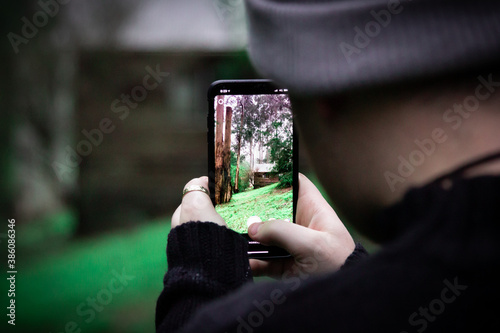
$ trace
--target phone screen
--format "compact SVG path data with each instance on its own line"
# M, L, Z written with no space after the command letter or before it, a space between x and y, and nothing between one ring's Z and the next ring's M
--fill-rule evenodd
M264 84L268 89L258 89L254 92L249 82L243 90L241 81L234 86L227 82L224 86L213 89L209 95L210 110L209 117L209 155L214 156L210 161L210 186L212 200L216 210L226 222L229 228L241 234L246 234L249 226L253 223L277 219L293 223L295 215L296 192L295 187L297 174L294 151L295 141L293 118L290 99L285 89L274 88L268 83ZM272 255L273 251L262 246L253 249L251 254ZM250 245L261 245L250 241Z

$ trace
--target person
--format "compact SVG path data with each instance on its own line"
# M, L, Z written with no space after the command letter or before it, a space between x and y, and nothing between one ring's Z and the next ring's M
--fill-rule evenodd
M335 212L310 180L300 174L296 225L277 220L251 224L247 232L255 240L287 249L293 257L282 260L248 260L245 240L227 228L206 194L195 189L208 188L206 177L193 179L185 186L188 190L174 214L167 247L168 269L164 279L164 289L157 301L156 328L158 332L402 332L476 332L495 330L498 310L500 250L500 73L498 69L500 45L500 3L493 1L435 1L358 0L348 1L248 0L246 4L249 28L249 55L262 75L290 87L294 116L315 172L336 207ZM380 250L368 257L360 244L355 243L336 213L382 246ZM253 283L253 276L277 276L275 281Z

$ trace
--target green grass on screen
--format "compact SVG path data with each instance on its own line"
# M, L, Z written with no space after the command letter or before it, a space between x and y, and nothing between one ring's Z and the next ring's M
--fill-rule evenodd
M247 233L247 221L250 216L258 216L262 221L266 221L270 219L293 220L293 192L291 187L284 189L277 189L278 183L275 184L266 186L258 189L246 191L241 193L233 194L231 201L229 203L218 205L215 210L221 215L228 225L228 227L240 233Z

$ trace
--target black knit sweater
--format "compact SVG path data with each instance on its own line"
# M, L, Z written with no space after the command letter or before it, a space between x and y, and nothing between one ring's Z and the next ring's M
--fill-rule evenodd
M359 247L349 259L349 264L338 272L317 276L310 272L302 272L297 276L287 275L279 282L253 283L246 253L246 243L238 234L212 223L187 223L172 230L169 236L167 252L169 268L164 280L165 287L157 302L156 325L158 332L172 332L181 328L182 332L414 332L482 332L496 330L496 316L499 310L498 301L500 294L498 269L500 265L500 177L480 177L473 179L455 179L451 187L444 189L436 182L408 192L403 201L384 212L378 223L384 234L390 235L383 249L369 258L357 262L352 262L362 251Z

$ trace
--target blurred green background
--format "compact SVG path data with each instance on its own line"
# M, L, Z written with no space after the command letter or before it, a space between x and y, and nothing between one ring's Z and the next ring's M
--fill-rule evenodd
M0 44L0 113L0 214L3 222L0 231L0 248L2 267L1 300L4 310L7 305L7 220L15 218L16 225L16 327L7 325L5 314L0 326L2 332L154 332L155 301L162 288L162 278L167 268L165 250L171 215L181 199L180 193L186 181L207 173L206 136L207 89L212 80L237 78L258 78L244 50L247 42L242 0L208 0L163 1L101 0L75 1L49 0L35 1L22 0L5 4L0 19L5 36ZM301 171L313 177L306 160L301 158Z

